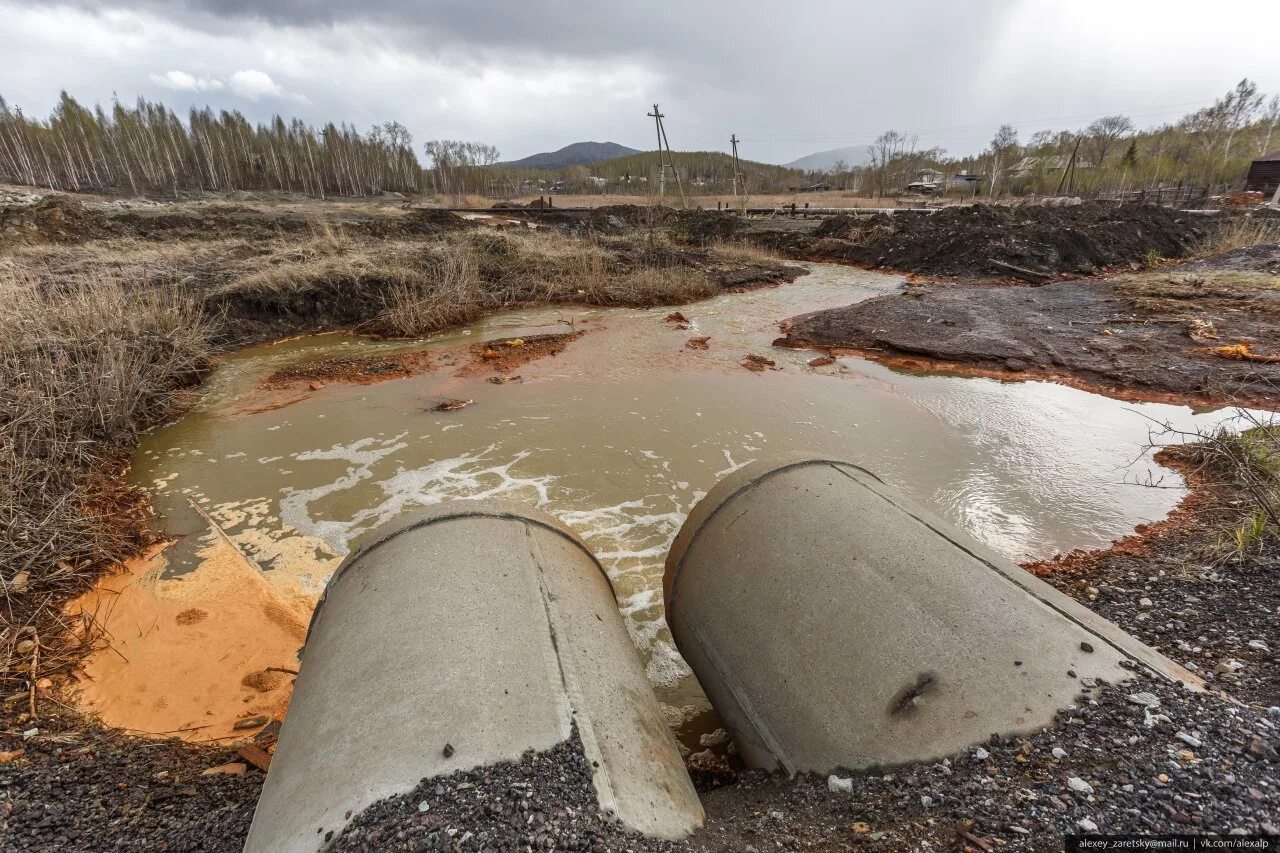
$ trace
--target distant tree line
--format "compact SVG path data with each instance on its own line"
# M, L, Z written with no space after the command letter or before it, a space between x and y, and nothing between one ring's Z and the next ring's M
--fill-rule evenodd
M388 191L419 192L424 178L407 129L394 121L362 133L352 126L329 123L318 130L295 118L289 121L277 115L269 123L253 125L238 111L191 110L185 122L163 104L139 99L132 108L116 102L109 112L99 106L90 111L64 92L48 120L31 120L0 98L0 180L70 191L120 191L135 194L177 192L181 190L276 190L314 195L365 196Z
M1168 124L1139 131L1127 115L1106 115L1077 130L1040 130L1023 143L1013 125L1001 125L984 151L970 156L948 157L944 148L919 149L914 136L893 130L884 132L868 149L868 164L852 168L840 164L827 176L840 187L869 195L897 194L926 170L936 170L950 179L964 171L976 179L966 182L946 180L948 191L987 195L1052 194L1059 191L1092 194L1183 184L1211 189L1225 189L1239 185L1253 159L1280 148L1280 95L1267 96L1247 77L1214 103Z

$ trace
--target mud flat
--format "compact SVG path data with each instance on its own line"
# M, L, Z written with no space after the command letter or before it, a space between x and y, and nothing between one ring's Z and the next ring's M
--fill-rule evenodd
M927 365L992 376L1048 378L1124 398L1246 403L1273 408L1280 406L1280 278L1266 271L1265 252L1280 259L1280 245L1239 255L1229 254L1201 263L1103 279L1054 282L1040 287L967 284L925 286L843 307L788 319L782 345L861 353L891 362L915 359Z

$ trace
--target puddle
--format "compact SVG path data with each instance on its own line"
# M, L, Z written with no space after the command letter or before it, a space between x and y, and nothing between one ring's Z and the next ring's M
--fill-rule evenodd
M499 497L541 506L581 533L612 576L626 621L660 697L691 732L706 722L705 700L671 643L662 618L660 583L664 553L690 508L719 478L758 457L795 450L833 453L862 465L1015 561L1103 545L1165 515L1182 496L1179 488L1151 489L1125 483L1152 477L1177 487L1180 478L1142 456L1152 419L1185 427L1210 424L1225 415L1166 405L1124 403L1059 385L902 373L853 357L816 370L805 366L813 352L770 349L780 319L893 291L901 278L817 264L810 275L776 289L726 295L681 309L694 327L683 330L664 320L670 309L541 309L504 314L421 342L377 343L342 335L316 336L238 352L214 372L195 411L143 439L130 476L149 489L167 532L178 539L139 590L172 620L170 597L189 599L210 613L270 594L304 618L336 565L370 530L404 512L443 500ZM88 689L82 702L117 725L150 730L179 730L210 708L225 717L231 699L244 705L246 667L286 666L275 653L250 660L270 622L261 606L257 615L216 630L211 618L200 647L163 645L176 629L151 634L158 658L198 654L228 666L200 677L172 661L132 673L134 690L184 707L133 725L138 703ZM521 366L519 383L489 384L484 373L458 378L455 367L374 385L332 385L279 397L257 388L276 369L307 360L423 347L454 351L489 337L588 330L558 356ZM207 572L213 540L230 543L260 568L259 583L231 572ZM778 369L752 374L739 364L752 351L775 359ZM449 397L475 401L457 412L430 412L432 403ZM707 351L686 348L693 336L711 336ZM228 539L220 540L193 505L201 507Z

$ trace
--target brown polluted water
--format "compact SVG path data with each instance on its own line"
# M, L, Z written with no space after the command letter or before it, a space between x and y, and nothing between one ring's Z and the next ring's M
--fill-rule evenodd
M233 718L272 712L287 699L288 683L253 676L268 667L295 669L306 618L334 568L371 530L405 512L440 501L494 497L537 504L583 535L611 575L629 629L671 721L693 735L709 725L706 701L674 648L662 619L661 576L666 550L691 506L727 473L760 457L798 450L832 454L858 463L1015 561L1103 545L1169 513L1182 490L1135 485L1149 479L1177 487L1182 482L1143 453L1154 420L1185 428L1215 424L1231 412L1195 413L1183 406L1126 403L1060 385L900 372L852 356L810 368L814 352L772 349L779 319L896 291L900 277L815 264L810 274L781 287L722 296L682 308L687 324L666 321L671 310L552 308L509 312L419 342L374 342L346 335L322 335L244 350L224 359L192 412L144 438L130 475L147 488L172 544L137 574L106 619L114 645L90 659L88 672L113 675L83 682L80 703L114 725L203 739L229 737ZM424 349L438 353L429 372L379 383L263 390L260 383L276 370L314 360ZM483 340L586 331L557 355L521 365L515 381L490 382L490 372L464 370L470 346ZM221 617L182 625L180 613L195 608ZM752 353L776 362L757 373L741 366ZM471 401L455 411L432 410L446 400ZM109 692L101 683L115 679L127 685ZM705 348L686 342L706 336Z

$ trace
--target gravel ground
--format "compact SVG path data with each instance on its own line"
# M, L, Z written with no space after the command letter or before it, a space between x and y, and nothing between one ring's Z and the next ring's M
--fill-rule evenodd
M42 712L41 720L14 728L11 718L0 732L0 850L60 853L95 850L138 851L241 851L264 775L251 767L239 775L201 775L205 770L239 760L234 753L184 744L130 737L88 723L74 714ZM22 733L33 729L39 732L27 739Z
M1211 694L1193 694L1174 685L1143 678L1121 686L1100 685L1077 707L1062 713L1059 726L1026 738L997 738L952 760L847 778L847 790L832 791L830 779L803 776L794 780L748 772L736 783L704 793L708 824L687 843L657 842L632 836L597 815L589 774L576 738L547 753L528 755L521 761L423 782L414 792L370 806L334 843L333 850L559 850L706 851L892 849L985 844L1011 850L1060 849L1062 835L1081 833L1280 833L1280 717L1232 705Z

